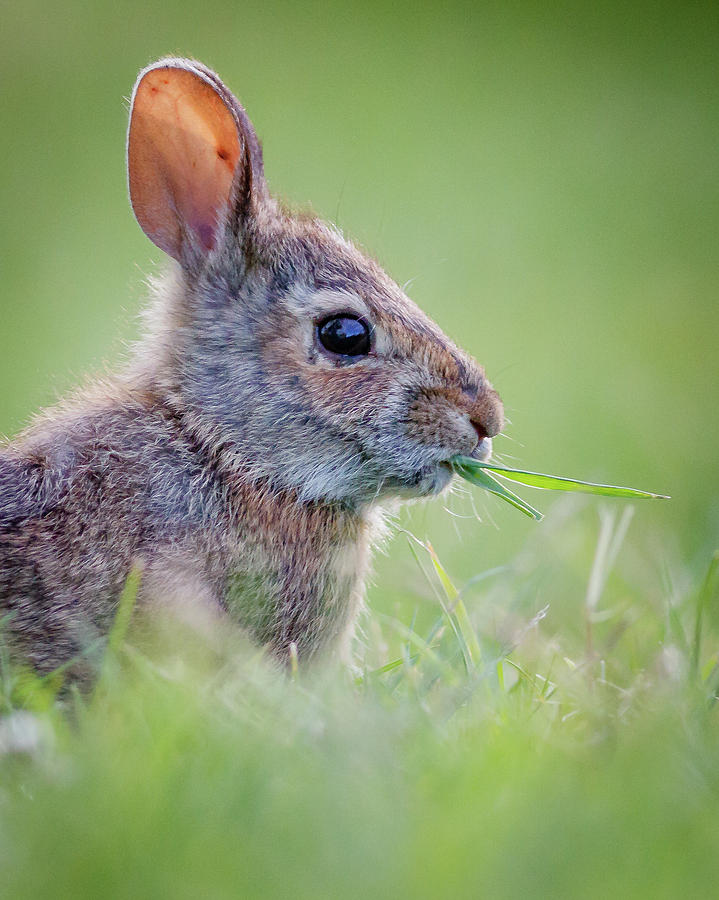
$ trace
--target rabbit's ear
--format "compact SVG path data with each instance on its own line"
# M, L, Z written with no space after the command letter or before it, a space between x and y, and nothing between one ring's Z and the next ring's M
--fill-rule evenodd
M132 97L127 149L129 190L132 207L142 229L157 246L179 261L187 262L198 253L202 256L213 249L228 213L248 212L251 205L265 190L260 146L243 108L215 74L195 62L171 59L157 62L140 73Z

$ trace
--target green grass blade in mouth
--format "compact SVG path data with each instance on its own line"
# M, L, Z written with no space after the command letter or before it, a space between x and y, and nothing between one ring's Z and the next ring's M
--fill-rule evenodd
M478 467L466 465L475 461L466 457L454 457L451 462L456 472L468 481L482 487L506 501L529 517L539 521L543 518L541 513L499 482L482 466Z
M451 461L457 472L467 478L466 472L477 473L482 470L487 470L506 479L531 487L540 489L587 493L591 494L636 499L671 499L666 495L658 494L631 488L612 485L600 484L574 479L506 467L480 461L464 456L454 456Z

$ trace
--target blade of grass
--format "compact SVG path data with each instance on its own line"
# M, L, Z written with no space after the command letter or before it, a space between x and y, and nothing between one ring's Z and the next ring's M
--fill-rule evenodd
M669 496L626 487L595 483L581 480L511 468L484 462L465 456L454 456L451 461L455 468L466 478L465 470L477 473L482 470L487 470L506 479L514 481L533 488L551 490L588 493L597 495L641 499L670 499Z
M95 704L103 694L117 669L118 653L124 642L135 605L142 575L142 569L138 566L133 566L126 578L119 600L112 627L110 631L100 673L95 686L91 703Z
M588 581L584 604L585 624L585 651L588 659L594 658L593 637L594 615L598 605L600 597L609 574L609 567L607 563L615 522L615 512L600 507L599 511L600 523L600 530Z
M514 669L520 677L520 682L524 681L537 696L541 698L541 693L536 684L535 680L524 668L509 657L505 655L504 662Z
M377 668L372 670L367 673L369 677L385 674L401 667L407 664L407 661L403 658L397 658ZM416 656L410 658L410 662L413 662Z
M292 641L289 645L289 652L290 664L291 680L295 681L297 679L299 671L298 652L296 642Z
M131 617L134 609L141 578L141 569L137 565L130 570L123 587L114 621L108 639L108 651L115 655L124 642Z
M544 517L541 513L499 482L487 471L485 466L474 467L467 464L476 462L467 457L454 457L452 462L456 472L467 480L479 486L500 497L529 517L539 521Z
M430 660L437 669L448 681L448 683L454 683L457 679L445 661L437 652L436 648L430 646L415 632L410 632L408 628L402 622L395 618L386 614L378 613L379 617L397 631L397 633L415 648L420 656L423 656Z
M475 667L479 664L481 657L481 652L478 640L460 593L454 585L439 560L432 546L428 542L427 546L432 562L448 601L450 612L455 615L471 665Z
M460 646L462 645L462 640L459 628L455 618L447 607L443 597L430 577L424 566L414 545L417 542L424 550L428 550L425 544L409 532L406 532L410 549L420 569L435 595L444 615L448 621Z
M485 571L474 576L469 580L459 592L459 597L462 598L476 585L500 573L508 571L508 566L499 566ZM445 622L444 612L435 622L431 628L425 640L429 645L437 638L438 642L442 635Z
M719 570L719 549L713 555L701 588L697 596L697 601L694 636L691 660L692 673L696 676L699 666L701 647L703 617L704 611L710 602L714 592L716 574Z

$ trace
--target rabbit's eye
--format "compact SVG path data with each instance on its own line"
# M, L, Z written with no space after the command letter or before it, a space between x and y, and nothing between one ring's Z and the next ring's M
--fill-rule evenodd
M334 354L353 357L368 355L371 347L370 330L368 324L360 318L345 315L330 317L319 323L317 334L320 342L325 349Z

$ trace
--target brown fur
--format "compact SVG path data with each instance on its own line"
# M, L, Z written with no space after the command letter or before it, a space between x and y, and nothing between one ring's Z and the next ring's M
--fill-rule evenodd
M165 60L142 72L135 90L129 141L131 199L141 225L177 261L156 288L145 331L129 366L112 379L50 411L0 453L0 609L12 647L46 672L102 640L111 624L122 585L133 563L143 566L141 602L227 614L282 658L293 642L304 659L325 648L346 648L362 600L371 547L381 530L384 510L398 498L429 496L444 488L451 474L446 462L453 454L477 452L481 437L495 435L502 426L502 406L480 367L456 346L410 301L380 267L319 220L289 215L267 192L258 142L243 108L212 72L188 60ZM318 342L316 325L326 315L355 314L371 324L373 345L368 356L349 362L330 356ZM172 103L153 105L163 89L171 90ZM226 177L227 159L238 160L231 182Z

